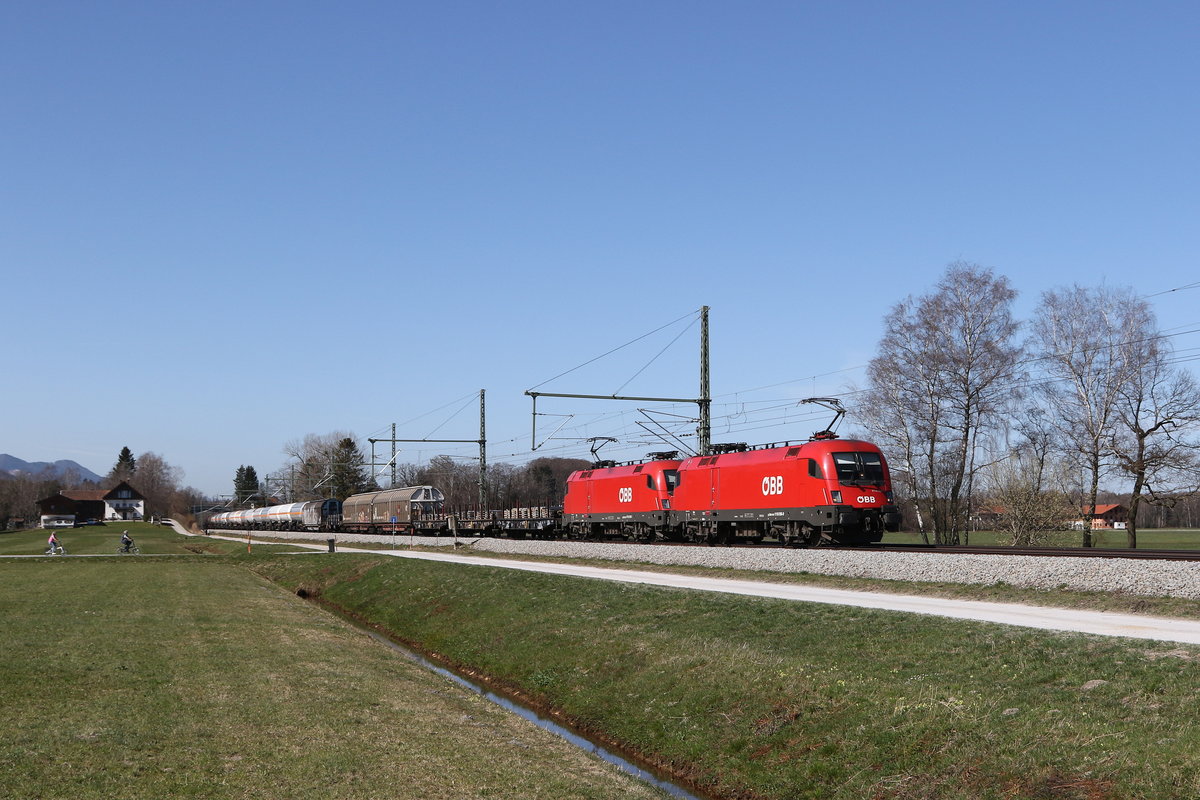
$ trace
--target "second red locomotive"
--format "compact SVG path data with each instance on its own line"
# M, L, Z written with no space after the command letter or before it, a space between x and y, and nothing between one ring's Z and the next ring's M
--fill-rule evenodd
M715 447L717 454L679 459L671 454L652 454L652 460L639 464L602 466L575 472L568 478L562 524L572 535L589 538L617 536L644 541L685 541L719 543L771 540L794 546L815 546L822 543L865 544L881 541L884 532L899 530L901 516L893 501L888 467L881 451L871 443L824 435L806 443L753 448L742 445Z

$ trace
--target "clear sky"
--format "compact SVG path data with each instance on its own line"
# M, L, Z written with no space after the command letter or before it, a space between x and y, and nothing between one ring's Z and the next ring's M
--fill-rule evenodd
M284 463L285 442L341 430L365 437L438 438L477 438L476 391L487 389L489 459L521 463L541 454L587 456L581 436L618 435L611 457L632 458L656 447L635 434L636 404L545 399L538 410L572 415L557 438L531 454L529 388L681 317L684 321L542 387L541 391L693 397L698 393L697 308L710 305L715 441L801 439L824 424L807 409L762 411L806 396L844 393L874 353L884 314L905 295L929 292L952 260L977 262L1011 278L1026 316L1046 289L1068 284L1131 286L1151 298L1164 330L1200 329L1200 289L1169 290L1199 281L1200 6L1192 2L628 2L101 2L0 3L0 255L5 335L0 450L30 461L70 458L104 474L123 446L156 453L185 471L184 484L226 495L239 464L268 474ZM444 453L471 456L472 445L403 445L402 462ZM1196 333L1175 337L1180 350L1200 346Z

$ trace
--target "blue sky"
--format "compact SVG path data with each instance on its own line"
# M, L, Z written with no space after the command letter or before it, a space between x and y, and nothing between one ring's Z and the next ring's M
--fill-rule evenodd
M975 261L1011 278L1026 316L1043 290L1067 284L1130 286L1151 298L1164 330L1200 329L1199 289L1160 293L1199 281L1198 77L1200 9L1195 3L1031 2L982 3L442 2L45 2L0 5L0 65L4 85L0 161L0 262L4 263L5 389L0 394L0 450L30 461L71 458L103 474L123 447L156 453L185 471L185 483L214 494L228 493L239 464L268 474L283 463L285 442L339 430L382 438L397 421L399 437L476 438L474 392L487 389L489 459L520 463L540 454L587 455L580 436L619 435L619 458L642 454L633 404L545 400L538 410L572 415L560 439L531 455L528 388L676 319L689 319L545 386L549 391L694 397L698 382L696 308L710 306L717 441L803 438L820 424L806 411L729 417L811 395L844 393L873 354L885 313L903 296L929 291L952 260ZM471 446L406 445L401 461L472 452ZM634 380L629 380L678 334L680 338ZM1198 346L1195 334L1176 337L1178 349Z

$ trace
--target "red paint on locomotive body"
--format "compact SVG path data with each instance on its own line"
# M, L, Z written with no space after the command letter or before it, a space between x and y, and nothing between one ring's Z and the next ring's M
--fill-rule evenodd
M616 535L647 541L661 539L721 542L770 539L790 544L811 546L826 541L851 544L881 541L885 530L898 530L901 515L892 501L890 477L884 456L875 445L863 441L826 438L792 446L769 447L675 460L662 460L577 471L568 478L563 508L563 526L578 536Z
M878 509L888 504L891 485L886 462L875 445L860 440L816 440L800 445L689 458L680 465L680 485L675 494L675 510L692 513L782 509L824 506L850 506L855 508Z
M899 511L892 503L890 477L885 458L876 446L867 442L830 438L790 446L765 448L688 458L679 466L680 482L673 499L673 517L684 530L684 538L728 542L738 537L773 538L795 544L815 544L824 539L841 543L879 542L885 530L899 528Z
M567 479L563 510L564 524L625 522L635 520L657 527L665 523L671 504L671 495L677 476L679 460L660 460L636 464L597 468L573 472Z

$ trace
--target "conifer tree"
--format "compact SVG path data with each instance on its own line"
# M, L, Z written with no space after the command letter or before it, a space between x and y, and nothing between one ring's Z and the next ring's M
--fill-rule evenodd
M122 481L127 481L131 479L136 472L137 464L135 457L129 447L125 445L120 452L117 460L110 472L108 477L110 481L114 485Z
M234 481L234 495L237 503L244 503L259 491L259 481L254 466L238 466Z
M337 443L333 455L331 490L332 496L342 499L369 489L375 483L367 474L365 458L354 439L347 437Z

